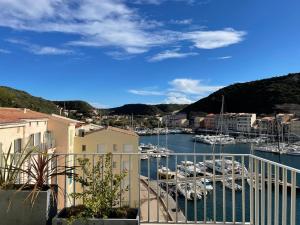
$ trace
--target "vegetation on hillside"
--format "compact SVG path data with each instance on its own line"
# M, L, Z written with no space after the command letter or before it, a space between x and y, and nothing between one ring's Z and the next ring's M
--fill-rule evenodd
M58 113L59 111L56 105L52 102L39 97L36 97L31 95L26 92L7 87L1 86L0 87L0 107L7 107L22 108L26 108L40 112L47 113Z
M224 95L225 101L225 112L252 112L260 114L265 113L269 114L277 112L296 112L293 110L299 109L300 105L300 73L296 73L283 76L249 82L234 84L221 89L202 99L186 107L181 111L187 113L196 112L219 113L221 108L222 95Z
M123 115L146 115L150 116L159 115L157 114L162 115L174 112L174 111L178 111L184 108L187 105L173 104L162 104L156 105L136 104L128 104L123 106L115 108L109 109L110 113L110 114Z
M86 115L90 114L90 112L94 110L94 107L92 106L88 103L84 101L78 100L73 100L69 101L53 101L54 103L64 109L69 110L75 110L79 113Z

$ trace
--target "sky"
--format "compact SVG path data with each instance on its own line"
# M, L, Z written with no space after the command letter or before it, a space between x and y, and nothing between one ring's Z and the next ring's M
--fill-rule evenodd
M52 100L84 100L97 107L103 108L114 107L130 103L158 104L163 103L180 103L188 104L198 100L223 87L234 83L250 81L300 71L300 1L294 0L124 0L0 0L0 85L7 86L26 91L33 95Z

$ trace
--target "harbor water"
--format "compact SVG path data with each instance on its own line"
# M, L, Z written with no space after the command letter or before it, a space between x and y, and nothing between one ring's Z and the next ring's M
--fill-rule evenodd
M157 145L158 144L163 147L167 144L168 148L177 153L226 153L247 154L251 153L251 148L250 144L237 144L222 146L216 146L212 150L212 146L200 143L195 143L192 139L193 135L185 134L174 134L172 135L168 135L166 139L164 135L156 136L144 136L140 137L140 143ZM157 166L166 166L174 171L178 163L185 160L196 162L203 161L203 157L199 156L195 157L183 155L181 156L172 156L168 158L150 158L150 160L143 160L141 164L141 174L154 180L157 180ZM204 221L204 199L187 201L187 208L185 208L185 197L178 195L178 205L181 211L186 214L187 220L192 221ZM300 169L300 156L282 155L271 153L254 151L254 154L273 161L299 169ZM216 182L216 187L215 191L216 195L216 205L215 209L217 221L223 221L223 184L220 182ZM206 197L206 220L208 221L213 220L214 213L213 200L213 192L209 192ZM226 188L225 194L226 202L226 221L232 221L232 190ZM242 221L242 191L235 191L236 221ZM250 213L249 205L250 187L245 180L245 213L246 221L249 221ZM297 220L296 224L300 224L300 193L298 189L297 194L296 207ZM280 189L279 198L279 219L281 216L281 191ZM300 186L300 178L298 175L297 180L297 185ZM245 164L248 168L248 159L245 157ZM290 201L290 191L288 191L288 204ZM289 214L289 204L287 207L287 211ZM237 161L241 161L241 158L236 158ZM148 172L148 165L150 165L150 169ZM289 215L286 221L289 222ZM280 219L279 224L281 224L281 219Z

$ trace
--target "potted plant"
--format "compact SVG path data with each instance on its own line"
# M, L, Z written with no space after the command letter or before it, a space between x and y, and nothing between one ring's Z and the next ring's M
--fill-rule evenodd
M81 185L82 190L71 194L70 196L81 203L64 209L53 219L53 225L133 225L139 225L139 214L138 209L121 206L121 202L120 195L128 189L126 188L122 188L122 182L128 173L125 170L120 173L114 173L112 166L112 154L108 153L107 155L101 156L94 166L92 166L88 159L78 159L79 167L81 171L76 173L81 175L75 177L75 181Z
M57 200L58 186L47 184L55 177L61 175L70 175L72 171L72 168L56 165L50 165L54 160L57 161L56 155L48 154L47 151L38 151L37 149L25 147L20 153L14 154L11 153L11 146L7 153L2 154L2 160L0 170L0 216L2 224L17 225L50 225L53 217L57 214Z

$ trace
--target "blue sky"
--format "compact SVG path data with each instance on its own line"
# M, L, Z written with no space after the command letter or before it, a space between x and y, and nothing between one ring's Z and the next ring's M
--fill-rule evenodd
M162 0L29 0L0 0L0 84L24 90L34 95L53 100L82 99L100 107L113 107L128 103L191 103L226 85L253 80L300 71L300 2L296 0L281 1L277 0Z

